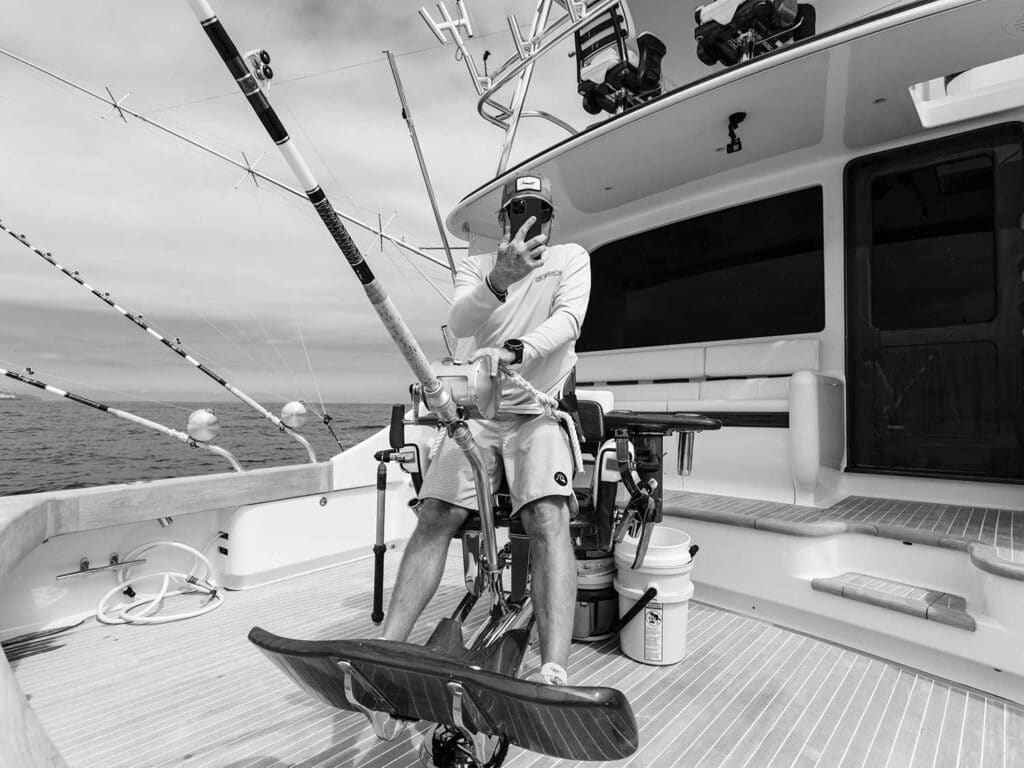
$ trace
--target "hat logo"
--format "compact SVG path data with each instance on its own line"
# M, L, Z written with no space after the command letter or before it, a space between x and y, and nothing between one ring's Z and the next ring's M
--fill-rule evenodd
M530 176L516 178L516 192L533 191L541 192L541 181L539 178Z

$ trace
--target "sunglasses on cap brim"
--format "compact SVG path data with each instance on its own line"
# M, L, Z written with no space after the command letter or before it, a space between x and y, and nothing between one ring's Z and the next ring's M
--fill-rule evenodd
M512 216L521 216L527 213L528 208L532 210L530 215L536 215L539 207L539 218L542 223L546 223L551 220L553 213L553 207L548 203L537 198L518 198L511 201L504 207Z

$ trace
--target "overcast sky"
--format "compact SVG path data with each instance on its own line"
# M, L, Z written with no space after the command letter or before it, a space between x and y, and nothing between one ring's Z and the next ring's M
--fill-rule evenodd
M100 103L5 57L0 57L0 171L0 219L127 307L184 342L241 389L268 400L312 395L315 387L300 340L301 331L320 390L328 401L387 401L404 398L411 376L376 319L354 277L308 203L250 179L234 189L243 172L132 119L127 126ZM442 48L416 14L420 1L291 0L284 2L217 0L214 8L242 51L262 46L271 52L276 75L270 98L337 208L372 222L395 215L388 230L416 245L438 245L438 238L383 49L395 52L443 214L472 189L493 176L502 134L475 115L475 94L452 45ZM117 96L132 92L125 104L238 158L264 156L259 168L294 185L290 173L242 98L184 0L154 0L150 2L7 0L0 45L100 92L108 85ZM68 388L106 399L123 394L161 399L217 400L227 394L5 234L0 243L0 366L21 370L26 366ZM430 355L438 355L446 305L396 249L352 228L358 242ZM492 66L512 53L504 15L510 7L525 24L534 5L528 0L497 9L488 1L472 7L479 36L472 47L493 50ZM535 121L524 133L519 158L561 136ZM449 295L447 272L420 260L419 267ZM9 379L0 379L0 390L28 391Z

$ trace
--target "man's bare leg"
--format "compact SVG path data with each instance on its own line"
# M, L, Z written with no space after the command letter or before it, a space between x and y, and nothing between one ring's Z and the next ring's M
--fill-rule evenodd
M451 539L468 515L467 509L451 505L429 497L420 505L418 522L404 552L384 623L383 637L388 640L406 641L415 623L439 586Z
M531 544L531 591L540 640L542 663L554 662L567 669L573 625L576 590L576 564L569 531L569 516L568 499L560 496L548 496L522 507L521 516Z

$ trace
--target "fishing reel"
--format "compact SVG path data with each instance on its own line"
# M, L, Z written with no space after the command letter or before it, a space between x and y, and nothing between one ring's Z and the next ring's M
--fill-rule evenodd
M501 379L499 371L492 371L490 358L482 357L470 362L463 362L448 357L432 364L433 373L458 407L462 418L494 419L497 414L501 398ZM422 398L418 385L414 385L415 397Z
M255 49L244 54L243 58L261 88L262 89L269 92L270 82L274 76L273 70L270 66L271 58L269 53L264 49Z
M727 67L771 51L789 42L797 42L815 34L815 11L812 5L794 0L715 0L697 8L695 12L697 27L695 31L698 58L706 65L713 66L719 62Z

